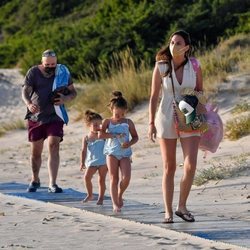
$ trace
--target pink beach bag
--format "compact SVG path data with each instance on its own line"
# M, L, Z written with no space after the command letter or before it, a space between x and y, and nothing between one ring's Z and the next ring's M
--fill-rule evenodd
M219 146L219 145L223 138L223 124L221 119L218 113L218 109L217 107L212 105L213 104L206 104L207 113L205 115L208 127L207 131L202 134L201 137L199 147L202 151L208 151L214 153L216 152Z

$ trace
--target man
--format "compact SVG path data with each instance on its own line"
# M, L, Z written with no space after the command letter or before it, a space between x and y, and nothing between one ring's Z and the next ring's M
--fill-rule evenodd
M28 138L31 143L31 152L30 161L32 169L32 178L27 191L30 192L35 192L40 186L39 172L42 161L42 155L44 140L48 138L48 163L49 183L48 192L55 193L61 193L63 190L56 183L59 166L59 144L63 139L63 127L66 122L67 125L68 119L64 104L69 101L70 101L76 97L76 92L69 72L66 66L57 63L57 58L55 52L52 50L43 51L41 64L31 67L26 74L22 90L22 98L27 107L27 113L25 119L28 119ZM61 92L57 92L58 88L60 85Z

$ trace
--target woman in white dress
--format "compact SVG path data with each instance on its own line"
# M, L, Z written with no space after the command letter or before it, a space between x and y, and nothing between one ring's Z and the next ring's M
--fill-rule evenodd
M171 35L168 45L157 53L156 58L156 64L153 72L151 89L151 93L149 105L149 129L148 134L153 143L158 136L160 145L163 164L163 170L162 187L165 210L165 214L164 223L173 223L173 211L172 207L174 190L174 179L176 168L176 152L177 140L179 137L184 157L184 172L180 184L180 192L179 201L176 209L175 214L184 220L190 222L194 222L194 216L188 210L186 205L195 174L200 137L200 133L183 133L176 131L174 123L173 104L173 92L171 79L169 74L171 71L176 98L180 97L180 93L183 88L191 88L197 91L202 91L202 75L199 63L195 58L189 58L191 47L190 37L188 33L182 30L179 30ZM168 62L163 68L159 63L162 57ZM162 93L161 101L157 110L160 93Z

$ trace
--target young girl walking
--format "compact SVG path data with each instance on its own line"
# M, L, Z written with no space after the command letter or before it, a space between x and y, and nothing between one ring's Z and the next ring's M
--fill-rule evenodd
M102 117L97 113L87 110L85 113L85 122L88 128L89 128L89 132L87 136L83 138L82 143L81 160L80 169L82 172L85 168L84 181L87 192L87 195L83 202L87 202L94 199L93 194L92 178L94 174L98 171L99 177L99 195L97 205L102 205L103 203L105 190L106 188L105 181L107 172L106 157L103 152L105 141L104 139L98 139L98 132L100 131L100 127L102 122Z
M105 138L106 140L104 148L104 152L107 156L107 163L110 179L110 192L113 205L113 212L120 212L123 205L123 195L129 184L131 176L131 157L132 153L131 146L138 141L138 135L134 123L129 119L125 117L126 112L128 107L127 102L119 91L112 91L113 97L110 101L109 106L112 113L112 117L103 121L102 128L100 134L100 138ZM120 170L120 181L119 178L119 168Z

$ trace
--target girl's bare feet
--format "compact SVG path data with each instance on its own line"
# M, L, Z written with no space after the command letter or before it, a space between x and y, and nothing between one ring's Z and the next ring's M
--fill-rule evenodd
M84 203L90 201L91 201L95 198L91 195L87 195L83 201L82 202Z
M118 201L119 199L119 208L122 208L124 203L123 202L123 198L121 197L119 197Z
M117 206L113 206L113 211L114 213L118 213L121 212L121 208L120 208Z

